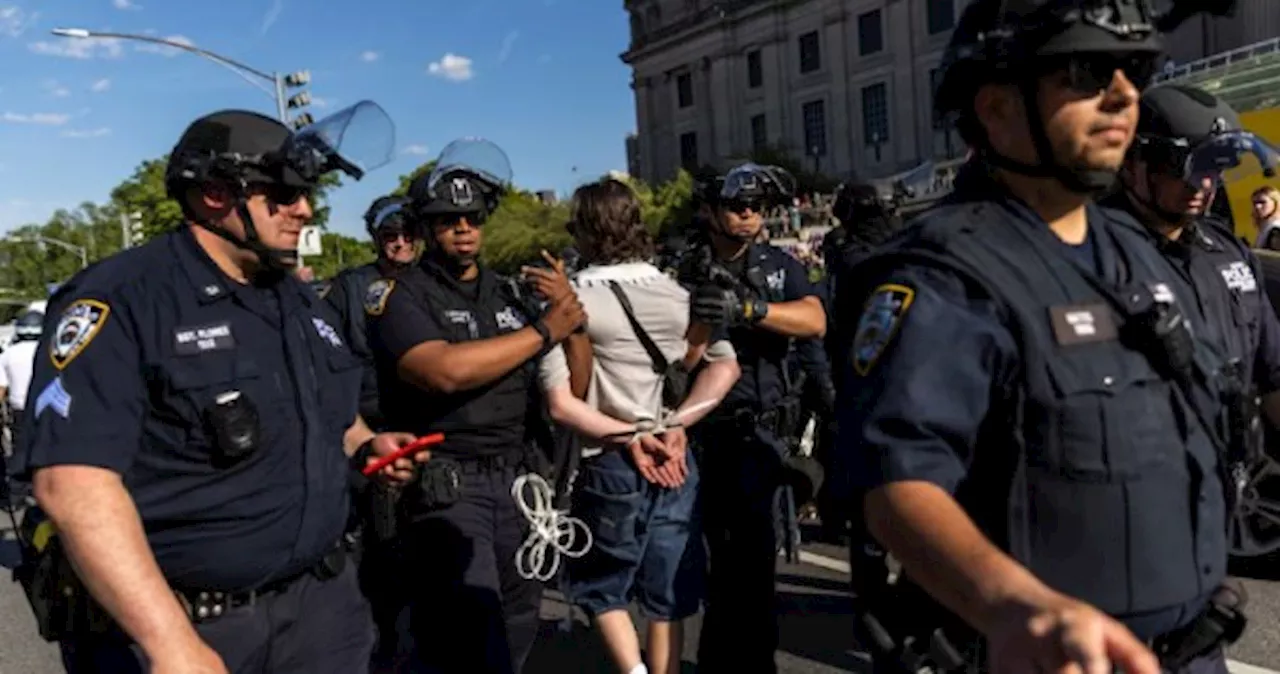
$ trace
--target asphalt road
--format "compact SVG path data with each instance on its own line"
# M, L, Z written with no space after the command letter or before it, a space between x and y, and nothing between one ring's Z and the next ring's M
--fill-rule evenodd
M828 674L869 671L864 657L853 648L851 607L841 567L846 557L840 548L809 544L799 565L779 564L779 591L783 610L777 659L782 674ZM1232 674L1280 674L1280 639L1280 561L1237 570L1249 594L1250 626L1242 640L1230 650ZM569 631L561 631L561 619L568 609L556 592L549 592L543 606L543 634L526 670L530 674L598 674L610 671L602 648L579 614ZM0 674L56 674L62 672L55 648L39 637L21 589L5 572L0 581ZM685 672L696 671L695 649L700 623L695 617L686 630ZM16 559L16 551L5 527L6 540L0 541L0 564L10 569Z

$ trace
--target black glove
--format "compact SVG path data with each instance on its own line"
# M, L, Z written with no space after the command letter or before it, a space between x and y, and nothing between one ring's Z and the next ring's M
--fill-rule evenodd
M768 314L768 304L752 296L742 297L735 290L715 285L704 285L695 290L691 299L691 315L693 320L718 327L726 325L749 324L756 324Z

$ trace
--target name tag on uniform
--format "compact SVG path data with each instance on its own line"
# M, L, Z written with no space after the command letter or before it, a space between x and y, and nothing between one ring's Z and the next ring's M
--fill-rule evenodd
M1108 341L1115 340L1119 335L1110 310L1106 304L1094 304L1054 307L1050 308L1051 321L1057 343L1064 346Z
M479 335L478 330L478 326L471 312L463 310L445 310L444 315L447 321L455 325L466 325L470 339L478 339Z
M235 342L229 321L201 326L181 327L174 332L174 348L177 355L185 356L196 355L212 351L227 350L235 348Z

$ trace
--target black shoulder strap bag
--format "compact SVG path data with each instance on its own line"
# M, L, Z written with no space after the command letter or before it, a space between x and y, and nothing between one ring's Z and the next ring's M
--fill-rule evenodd
M670 363L637 320L632 305L619 284L615 281L609 281L609 287L621 304L633 331L650 358L653 371L663 378L663 404L666 408L674 410L684 401L688 383L688 373L680 362Z

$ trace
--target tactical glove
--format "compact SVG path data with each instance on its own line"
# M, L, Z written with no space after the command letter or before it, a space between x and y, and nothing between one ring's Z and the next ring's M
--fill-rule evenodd
M742 297L735 290L715 285L704 285L694 291L691 304L691 315L694 321L718 327L727 325L754 324L763 319L768 312L768 304L754 297Z

